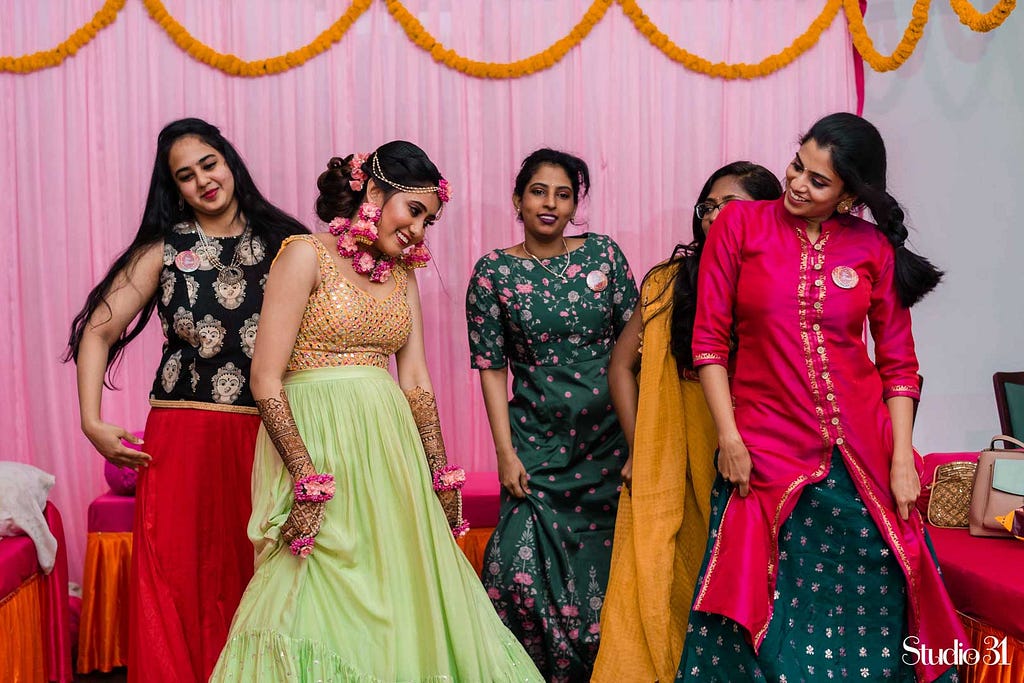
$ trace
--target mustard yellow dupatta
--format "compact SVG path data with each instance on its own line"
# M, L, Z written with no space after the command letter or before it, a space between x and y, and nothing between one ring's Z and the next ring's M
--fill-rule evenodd
M593 683L673 681L678 667L693 593L705 551L710 513L710 496L715 476L713 456L717 444L715 428L698 382L681 379L669 347L671 286L665 288L672 273L662 270L649 277L640 296L643 303L643 340L638 409L634 442L632 495L623 489L617 515L609 582L601 618L601 643L592 679Z

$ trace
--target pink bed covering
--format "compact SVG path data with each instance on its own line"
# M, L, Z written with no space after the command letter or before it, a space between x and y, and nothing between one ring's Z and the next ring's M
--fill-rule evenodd
M22 585L26 580L39 571L39 565L34 545L31 539L26 536L17 536L0 539L0 600L4 599Z
M68 596L68 574L67 555L63 523L60 513L52 503L47 503L44 514L48 527L58 541L58 546L54 569L49 575L42 576L44 592L43 612L41 616L47 672L49 681L72 681L70 615ZM40 571L33 542L27 537L10 537L0 542L0 599L15 591L29 578Z
M88 509L88 532L131 532L133 528L133 523L135 504L135 497L117 495L109 491L93 500Z
M468 472L465 485L462 490L463 498L463 515L472 528L491 528L496 526L500 504L500 487L497 472Z
M1021 571L1024 566L1024 543L1013 539L972 537L967 529L947 529L926 525L935 549L945 584L957 610L1000 630L1017 639L1024 641L1024 583L1020 582Z

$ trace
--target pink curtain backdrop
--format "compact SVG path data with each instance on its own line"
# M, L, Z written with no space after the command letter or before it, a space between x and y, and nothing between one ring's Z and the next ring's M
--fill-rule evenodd
M691 206L707 175L722 164L744 157L782 173L802 132L821 114L857 108L855 69L845 19L840 15L814 48L782 72L752 82L725 82L689 72L653 48L615 5L580 46L553 68L520 80L473 80L439 65L410 42L382 4L377 2L329 52L286 74L250 80L226 76L187 57L133 0L110 27L61 67L27 75L0 74L0 225L0 318L7 333L0 336L0 383L7 395L0 419L4 458L32 463L58 476L52 497L65 517L72 579L80 578L88 503L105 489L101 460L79 431L73 366L59 363L71 319L91 287L137 230L159 129L173 118L195 115L213 121L238 146L265 195L315 228L315 180L330 156L369 150L392 138L410 139L425 148L454 185L454 202L429 237L436 265L420 272L428 355L451 459L475 470L494 469L493 451L475 372L470 372L463 309L465 283L475 260L489 249L521 241L511 202L511 185L521 158L541 145L579 153L593 170L593 192L580 211L591 229L619 240L638 277L690 236ZM644 11L680 45L713 61L756 61L787 46L821 12L822 0L733 0L644 0ZM446 45L471 58L506 62L535 53L567 34L590 5L589 0L490 2L482 0L407 0L406 5ZM193 35L218 50L252 60L304 46L348 8L347 0L212 2L165 0L168 9ZM92 17L102 0L5 2L0 27L0 54L15 55L51 48ZM155 322L131 348L116 377L122 391L105 393L103 415L133 430L144 424L147 395L160 351L160 328Z

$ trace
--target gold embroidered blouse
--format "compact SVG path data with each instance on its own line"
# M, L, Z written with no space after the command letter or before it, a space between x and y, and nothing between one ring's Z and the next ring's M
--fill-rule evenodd
M390 356L405 344L411 331L412 320L407 298L408 274L403 267L396 265L392 273L396 286L389 295L381 300L351 282L340 272L322 241L313 235L298 235L285 239L282 250L295 240L307 241L317 249L321 284L310 294L287 368L291 371L333 366L368 365L388 369Z

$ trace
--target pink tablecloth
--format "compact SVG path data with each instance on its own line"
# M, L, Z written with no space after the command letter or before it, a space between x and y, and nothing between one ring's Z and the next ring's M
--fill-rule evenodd
M0 600L4 599L18 588L30 577L39 571L39 566L35 546L31 539L26 536L0 538Z
M500 504L500 486L496 472L469 472L464 486L462 490L463 500L463 515L473 529L494 528L497 523Z
M933 544L946 586L957 610L996 628L1017 639L1024 640L1024 582L1020 579L1024 566L1024 542L1013 539L971 537L967 529L954 529L938 528L926 525Z
M135 497L116 495L108 491L107 493L99 496L91 503L88 509L88 532L132 532L135 504Z

